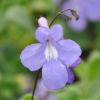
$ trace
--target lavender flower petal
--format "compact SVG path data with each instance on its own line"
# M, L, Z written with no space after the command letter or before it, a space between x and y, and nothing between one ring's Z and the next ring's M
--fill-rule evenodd
M51 35L53 39L53 40L57 41L63 38L63 30L61 25L60 24L56 24L54 25L50 28L51 30Z
M79 15L79 19L77 21L74 19L73 19L70 21L68 23L71 28L76 31L80 31L84 30L87 24L86 19L86 18L83 6L84 4L85 3L81 0L69 0L63 4L62 8L63 10L66 9L72 9L76 10L77 14ZM70 12L69 14L67 11L66 15L72 16Z
M65 1L61 8L62 9L75 9L77 13L79 16L79 20L77 21L73 20L69 22L69 26L76 31L81 31L86 28L87 23L88 19L90 21L95 21L100 20L100 9L99 11L100 7L100 0L69 0Z
M44 48L45 47L40 44L32 44L28 46L22 51L22 52L20 56L21 61L24 66L30 70L33 71L40 69L43 63L45 62L45 58L43 52Z
M66 70L66 67L59 61L58 61L54 60L56 61L52 60L48 62L43 65L42 74L43 82L46 87L50 90L54 90L59 89L64 87L68 80L68 74Z
M36 38L39 42L43 42L42 43L47 41L49 39L50 33L50 29L45 27L39 27L38 29L37 27L36 34Z
M77 43L72 40L68 39L69 40L61 40L59 43L59 47L58 45L57 49L58 47L59 59L63 62L68 66L71 66L80 56L81 55L81 51L80 47Z
M49 95L47 98L47 100L57 100L55 96L53 95Z
M35 97L36 96L38 100L56 100L56 97L52 94L51 93L44 85L42 80L39 80L37 86L35 93Z
M74 30L77 31L81 31L85 29L87 25L86 19L83 17L83 19L80 15L79 18L80 16L79 20L75 21L77 20L72 20L68 22L69 26Z
M85 4L86 10L86 14L88 19L92 21L95 21L100 20L100 1L92 1L94 0L86 2L86 6Z
M37 86L35 93L35 95L38 99L39 100L44 100L44 99L49 93L47 92L49 92L45 86L44 85L42 81L43 80L39 80Z
M68 74L68 82L66 82L70 84L73 83L74 79L74 75L72 71L68 68L67 70Z
M80 57L70 66L69 67L73 68L77 66L77 65L81 63L81 58Z

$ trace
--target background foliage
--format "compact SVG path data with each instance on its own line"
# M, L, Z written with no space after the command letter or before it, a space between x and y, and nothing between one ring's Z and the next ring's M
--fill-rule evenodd
M31 72L25 68L23 66L20 61L19 57L21 52L23 48L29 44L37 42L36 41L34 35L35 28L37 27L37 20L40 16L44 16L48 18L49 22L51 21L51 20L60 9L59 10L60 7L55 4L53 0L1 0L0 3L0 100L19 100L25 94L31 92L31 90L32 86L33 86L35 73ZM83 59L82 64L79 65L75 70L76 75L79 77L79 81L74 84L67 86L62 90L53 93L57 98L57 100L100 100L100 94L99 96L100 90L100 39L100 22L95 22L93 23L89 22L88 25L87 29L81 32L76 32L70 29L63 18L64 17L59 17L56 21L55 23L59 23L63 25L64 29L64 35L66 38L70 38L74 40L78 43L79 43L83 51L82 58ZM23 99L26 100L28 99Z

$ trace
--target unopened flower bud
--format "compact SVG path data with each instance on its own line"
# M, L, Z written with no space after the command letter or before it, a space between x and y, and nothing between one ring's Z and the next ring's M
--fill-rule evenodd
M71 10L71 12L73 16L73 18L74 16L77 21L79 18L79 16L75 10Z
M48 27L48 20L47 22L46 18L42 17L40 17L38 21L39 26L42 27Z

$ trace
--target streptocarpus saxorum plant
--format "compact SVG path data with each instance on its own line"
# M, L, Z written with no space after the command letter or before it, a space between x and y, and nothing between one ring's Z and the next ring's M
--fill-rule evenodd
M30 45L25 48L22 52L20 56L21 61L23 65L31 71L35 71L41 69L42 69L42 80L45 86L50 90L56 90L62 88L68 83L72 83L74 76L70 68L76 67L81 61L80 57L81 55L81 49L79 45L74 41L70 39L64 39L63 34L63 29L61 25L60 24L56 24L52 26L51 25L56 18L62 13L63 13L63 10L60 14L60 11L57 16L54 18L50 24L49 26L46 18L42 17L41 16L38 20L39 27L36 30L35 35L36 39L40 42L39 43L33 44ZM35 87L33 90L33 95L34 93Z

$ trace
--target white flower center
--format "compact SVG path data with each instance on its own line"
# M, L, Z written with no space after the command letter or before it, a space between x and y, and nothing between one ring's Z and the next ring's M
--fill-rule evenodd
M58 53L55 47L49 42L47 42L47 44L46 48L44 52L45 56L48 61L53 58L53 59L57 60L58 56Z

